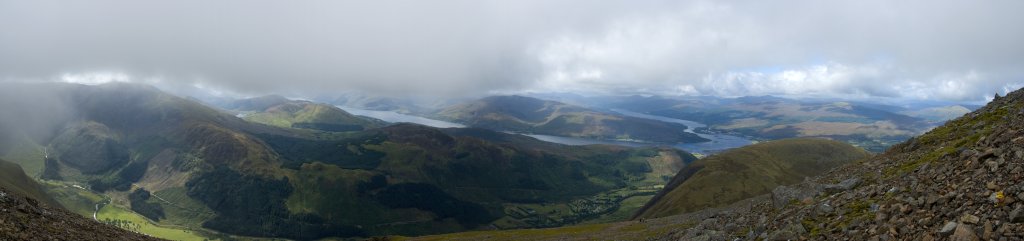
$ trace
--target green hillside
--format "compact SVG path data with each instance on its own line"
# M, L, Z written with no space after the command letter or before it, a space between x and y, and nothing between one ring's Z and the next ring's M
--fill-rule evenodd
M635 217L640 218L661 217L700 210L705 208L726 206L734 202L770 192L775 186L792 184L802 181L805 177L814 176L835 167L868 157L870 153L842 142L820 139L804 139L788 139L766 142L727 151L702 159L682 169L659 194L649 202Z
M358 131L384 126L384 122L366 117L357 116L331 105L302 101L289 100L279 96L266 96L236 101L227 107L242 112L243 118L249 121L282 127L299 128L338 132L351 131Z
M339 132L261 124L236 117L234 113L222 111L145 86L128 84L85 85L59 84L39 87L39 98L53 98L74 111L72 116L31 139L32 145L11 145L0 148L10 153L37 151L40 146L49 151L49 159L32 157L17 161L42 165L40 176L52 183L54 195L63 203L74 204L74 211L87 216L95 206L110 205L139 214L154 225L218 237L216 233L254 237L309 239L389 234L414 235L472 230L491 227L508 228L552 227L595 220L624 220L622 212L637 208L632 203L649 198L677 171L697 158L676 149L605 146L570 146L544 142L528 137L478 129L438 129L409 123L358 131ZM334 120L331 109L313 103L289 101L283 104L270 101L271 106L258 113L287 113L287 120ZM135 215L115 215L125 218L122 223L139 223ZM31 105L34 100L16 99L15 105ZM19 133L18 128L4 128L5 133ZM629 206L620 209L620 203L629 201Z
M687 127L682 124L604 113L573 105L521 96L492 96L475 101L456 105L437 111L434 115L439 118L465 124L470 126L502 131L510 131L539 134L579 137L587 138L677 143L681 142L690 143L708 141L692 133L684 132Z
M19 165L0 159L0 187L1 187L20 196L31 198L47 204L53 207L61 207L54 199L47 195L39 183L27 176Z

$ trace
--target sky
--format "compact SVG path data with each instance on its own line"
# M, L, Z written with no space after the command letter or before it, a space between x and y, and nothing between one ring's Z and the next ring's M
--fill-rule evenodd
M516 92L563 92L605 94L713 95L718 96L776 95L801 97L880 98L957 101L980 101L1024 86L1024 5L1024 1L866 0L842 1L644 1L536 0L508 1L467 0L463 1L232 1L107 1L0 0L0 81L58 81L82 83L121 81L190 87L245 94L292 93L319 95L352 90L383 95L480 95Z

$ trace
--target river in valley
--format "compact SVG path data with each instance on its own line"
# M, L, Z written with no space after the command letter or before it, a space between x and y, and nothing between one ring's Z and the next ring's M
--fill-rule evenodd
M570 145L608 144L637 147L644 146L664 146L668 145L688 152L706 155L733 148L749 145L754 142L744 137L722 134L694 132L695 129L706 127L706 125L698 122L651 115L617 109L612 110L628 117L629 116L682 124L688 127L685 131L689 132L710 140L706 142L694 143L663 144L608 140L601 140L571 137L529 134L522 134L544 141ZM465 127L465 125L439 120L387 111L367 110L338 106L340 108L350 113L375 118L394 123L403 122L413 123L442 128Z

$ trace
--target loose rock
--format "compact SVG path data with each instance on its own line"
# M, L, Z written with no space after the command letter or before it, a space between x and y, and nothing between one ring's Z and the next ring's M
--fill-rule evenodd
M939 231L938 233L945 235L951 234L957 227L959 225L955 222L951 222L953 221L946 223Z

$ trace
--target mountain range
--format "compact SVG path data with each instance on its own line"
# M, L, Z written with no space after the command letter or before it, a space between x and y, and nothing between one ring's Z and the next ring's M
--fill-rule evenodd
M1020 175L1012 163L1023 153L1014 137L1024 112L1024 94L1017 92L874 156L849 144L820 137L769 141L718 153L702 159L674 148L597 145L572 146L545 142L527 136L496 131L507 127L437 128L405 123L394 124L351 114L331 105L272 96L220 102L220 109L142 85L128 84L83 85L50 83L19 86L20 93L6 93L0 106L12 114L0 118L0 156L12 162L0 162L0 187L11 202L24 220L44 220L47 212L95 217L99 223L85 225L73 220L76 230L104 229L110 226L175 239L262 237L306 240L335 237L412 236L477 230L473 232L421 237L425 239L534 238L581 237L627 239L727 238L798 239L834 234L863 238L981 234L993 237L1010 235L1019 228L1014 215L1024 213L1012 205L1019 191L1012 184ZM624 116L556 102L514 96L485 98L485 105L472 102L436 112L450 117L505 116L519 120L575 118L604 120L576 124L601 126ZM912 126L920 124L919 119L851 104L835 103L812 105L765 97L734 100L769 109L780 108L821 118L846 113L848 118L877 118ZM998 191L1013 199L994 199L997 209L980 209ZM45 230L45 226L25 226L14 235ZM896 218L870 222L864 205L871 214ZM955 232L944 229L951 224L934 220L953 217ZM972 210L943 212L958 205ZM982 187L952 185L954 180ZM126 235L115 231L97 231L107 235ZM481 231L482 229L526 229L509 231ZM905 221L911 218L923 221L910 225ZM966 170L950 163L965 163Z
M690 204L663 197L687 190L686 183L698 180L684 169L672 182L683 182L664 189L634 221L543 229L470 232L418 237L412 240L520 240L575 240L598 239L633 240L1019 240L1024 229L1024 191L1019 184L1024 176L1024 169L1020 165L1024 158L1024 104L1024 90L1017 90L1002 97L997 95L989 104L894 146L879 154L843 164L822 173L772 188L770 192L730 203L722 203L713 208L687 209ZM657 206L688 211L677 215L657 217ZM759 163L760 157L746 160Z
M503 131L612 140L632 140L665 143L692 143L709 141L693 133L685 132L687 125L640 118L605 112L601 112L574 105L522 96L492 96L477 100L451 106L435 112L433 116L442 119L477 127Z
M559 226L599 218L616 212L622 199L650 197L678 170L697 159L688 153L668 148L633 148L600 145L572 146L543 142L529 137L479 129L440 129L412 124L388 125L361 117L355 117L333 106L268 97L235 102L233 110L220 110L146 86L130 84L83 85L51 84L26 86L21 89L39 91L35 98L15 99L5 104L30 107L45 99L72 112L46 130L30 133L16 127L2 130L13 135L16 145L4 146L2 156L25 156L18 161L39 167L28 173L54 183L50 192L62 206L82 215L97 213L101 218L112 217L110 222L142 225L139 220L120 219L118 213L136 213L159 225L181 227L189 234L228 238L232 235L302 239L398 234L411 235L450 232L486 227L515 228ZM360 126L361 130L333 128L342 125ZM301 123L330 124L330 129L319 125L297 125ZM625 219L630 213L619 213Z
M629 96L591 101L594 105L674 118L697 121L708 125L708 131L738 134L764 140L800 137L825 137L848 142L874 152L881 152L890 146L922 133L945 120L933 116L928 119L903 115L909 111L897 107L857 102L841 101L798 100L769 96L759 96L732 98L704 97L698 98L670 98L654 96ZM934 112L921 110L920 115L935 115Z

